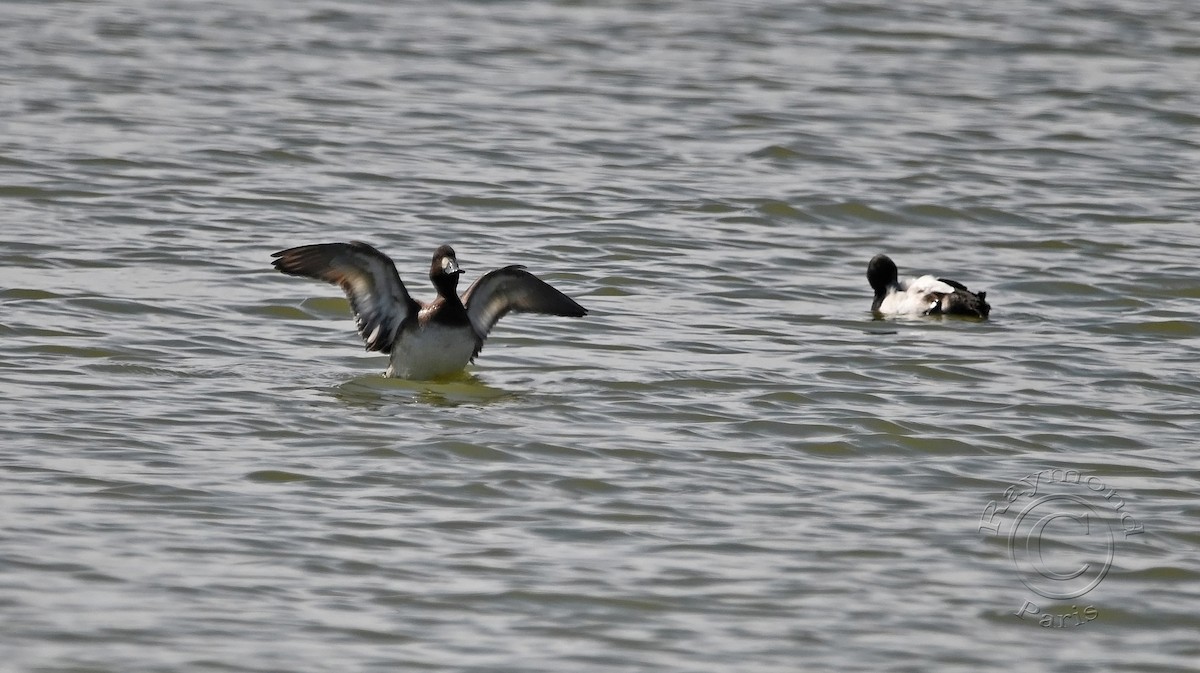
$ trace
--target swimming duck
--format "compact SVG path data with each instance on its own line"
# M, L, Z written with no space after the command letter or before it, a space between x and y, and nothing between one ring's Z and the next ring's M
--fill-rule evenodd
M910 278L899 280L897 266L888 256L880 254L871 259L868 266L867 278L875 293L872 311L886 315L960 315L987 319L991 307L985 300L986 292L973 293L964 285L952 280L926 275L914 279Z
M389 353L390 361L386 376L406 379L427 380L455 373L474 360L495 323L510 311L578 317L588 314L581 305L516 264L494 270L477 279L460 297L456 290L461 271L452 246L442 245L434 252L428 275L438 294L429 304L415 301L406 289L391 258L373 247L358 241L306 245L275 252L273 266L284 274L317 279L341 286L352 306L358 330L368 351Z

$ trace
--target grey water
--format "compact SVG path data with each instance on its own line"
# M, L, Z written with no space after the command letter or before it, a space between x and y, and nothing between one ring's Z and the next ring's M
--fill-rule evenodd
M656 0L651 2L130 2L0 2L0 671L159 671L984 671L1193 671L1200 658L1200 416L1200 226L1200 5L1186 0L957 2ZM476 364L455 380L420 384L382 378L387 359L364 351L338 288L273 272L269 253L298 244L358 239L389 252L415 297L433 297L424 271L437 244L454 244L468 281L501 264L522 263L591 310L585 319L509 315L496 327ZM991 320L873 318L865 263L884 251L908 274L938 273L989 293ZM988 526L1027 475L1049 475L1039 494L1085 499L1104 519L1045 518L1040 576L1018 565L1030 546ZM1079 567L1106 571L1090 592L1049 598L1025 584Z

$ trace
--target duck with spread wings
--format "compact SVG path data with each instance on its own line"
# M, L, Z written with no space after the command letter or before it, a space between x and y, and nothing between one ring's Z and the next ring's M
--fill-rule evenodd
M392 260L374 247L358 241L306 245L273 253L275 268L284 274L318 279L340 286L351 303L357 328L369 351L388 353L391 361L386 376L420 380L439 378L460 371L478 355L496 322L511 311L577 317L587 315L587 311L572 299L516 264L494 270L477 279L460 297L456 288L462 272L452 247L443 244L434 252L428 276L438 293L429 303L418 302L407 291Z

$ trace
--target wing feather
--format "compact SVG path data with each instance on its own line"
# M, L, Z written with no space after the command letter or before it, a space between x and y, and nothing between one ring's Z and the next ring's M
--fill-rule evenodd
M418 313L420 307L407 292L392 260L380 251L365 243L355 241L348 243L330 243L301 246L273 253L273 266L283 274L318 279L340 286L350 302L355 316L357 330L362 337L368 351L390 351L404 322Z
M959 282L950 279L944 278L938 278L939 282L945 283L950 286L957 290L967 291L968 289L966 286Z
M947 294L952 293L956 289L946 282L931 275L925 275L918 278L908 280L905 285L904 289L910 293L917 294Z
M963 284L950 279L940 278L939 281L947 284L954 288L954 292L944 296L940 303L941 313L963 315L987 319L990 312L990 306L986 301L986 292L973 293Z
M489 272L474 282L462 296L470 322L480 341L479 348L498 320L510 312L527 312L561 316L581 317L587 314L587 310L572 299L527 271L521 265L512 265Z

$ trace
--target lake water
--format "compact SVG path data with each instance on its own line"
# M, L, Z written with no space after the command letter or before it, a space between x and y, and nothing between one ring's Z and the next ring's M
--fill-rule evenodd
M1200 226L1200 5L1189 0L928 2L294 2L0 2L0 669L16 671L466 671L984 671L1193 671L1200 656L1200 413ZM391 254L416 297L433 296L424 272L438 243L453 243L469 280L500 264L523 263L589 308L586 319L511 315L501 322L467 376L445 383L384 380L385 357L364 353L339 290L272 271L269 253L296 244L363 239ZM989 292L992 320L872 319L866 261L887 251L906 273L933 271ZM1054 593L1053 587L1089 579L1091 591Z

